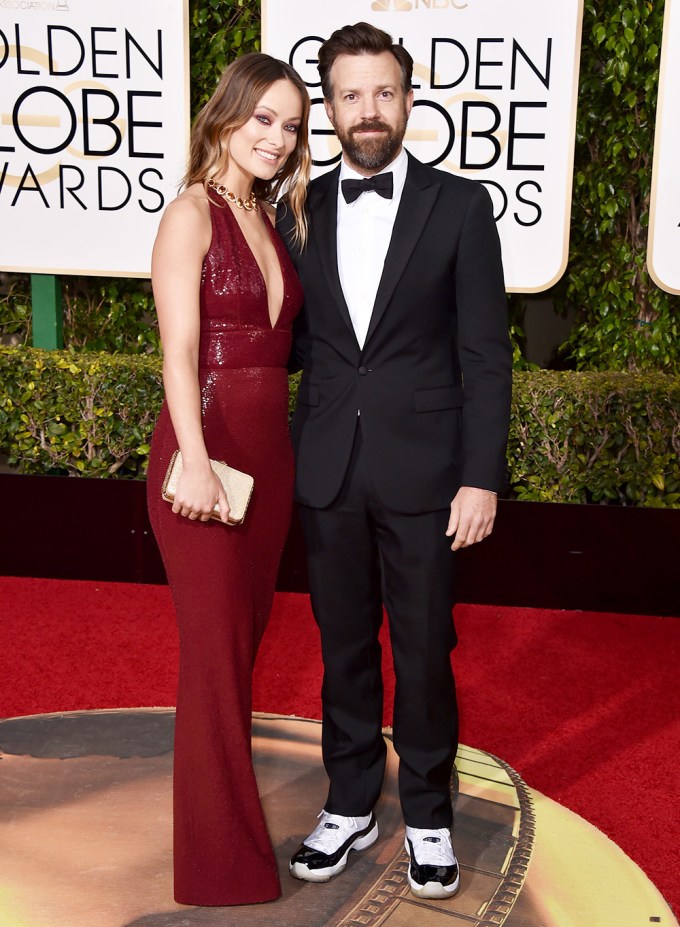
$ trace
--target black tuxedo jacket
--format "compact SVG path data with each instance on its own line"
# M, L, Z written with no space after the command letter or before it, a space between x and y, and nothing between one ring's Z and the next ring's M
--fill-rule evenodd
M339 492L350 458L359 411L365 452L376 491L385 507L397 512L416 513L447 508L460 485L497 490L503 485L510 403L512 355L508 335L500 246L489 196L482 184L428 167L409 155L407 176L364 347L359 348L342 291L337 268L337 199L339 167L311 182L307 202L309 240L303 251L292 245L293 216L284 203L279 207L277 224L289 248L304 288L305 304L297 323L294 347L296 366L304 368L291 432L297 465L296 499L317 509L330 505Z

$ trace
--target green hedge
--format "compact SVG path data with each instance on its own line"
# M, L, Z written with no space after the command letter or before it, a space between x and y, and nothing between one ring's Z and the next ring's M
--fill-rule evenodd
M515 373L512 425L509 449L510 478L514 494L518 499L553 502L607 502L662 507L680 507L680 377L657 373L642 376L622 373L584 373L545 371L524 371ZM162 399L161 362L155 357L58 352L0 348L0 380L5 384L0 399L0 450L20 473L61 473L70 475L143 477L154 423ZM291 408L295 400L297 378L291 378Z
M0 381L4 385L0 397L0 452L7 455L9 464L24 474L55 473L101 477L123 475L135 477L144 475L151 434L162 398L161 363L158 358L123 355L94 354L9 348L0 350Z
M509 447L511 480L518 499L553 502L607 502L655 507L678 507L680 502L680 376L658 373L642 375L621 373L538 371L515 373L513 416Z

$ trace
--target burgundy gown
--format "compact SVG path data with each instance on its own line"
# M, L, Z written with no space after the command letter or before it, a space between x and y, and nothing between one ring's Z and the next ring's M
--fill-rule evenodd
M163 559L176 608L180 643L174 766L174 851L175 897L179 903L198 905L233 905L271 900L281 895L277 869L258 794L251 755L251 700L253 663L272 606L277 571L290 520L293 477L293 461L287 421L288 384L286 366L290 349L292 321L302 302L302 289L280 238L265 215L260 213L276 249L283 277L284 293L280 314L272 327L264 278L230 208L209 191L213 239L203 265L200 295L201 329L199 359L203 430L208 454L254 476L254 490L244 524L235 526L194 521L171 512L171 505L161 499L161 483L177 443L166 403L162 407L152 443L148 474L148 505L151 522Z

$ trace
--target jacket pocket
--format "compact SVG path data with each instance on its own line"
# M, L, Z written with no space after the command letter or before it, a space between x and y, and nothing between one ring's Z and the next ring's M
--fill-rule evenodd
M414 396L414 406L417 412L425 412L442 410L462 407L463 403L463 387L452 385L443 387L429 388L420 388L415 391Z
M302 404L315 407L320 404L320 398L319 389L316 385L302 382L300 385L297 396L297 401Z

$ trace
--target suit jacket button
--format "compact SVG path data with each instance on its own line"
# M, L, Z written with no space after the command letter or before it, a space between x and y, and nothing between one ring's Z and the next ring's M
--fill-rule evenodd
M364 366L360 366L358 369L359 374L363 376L367 374L370 371Z

